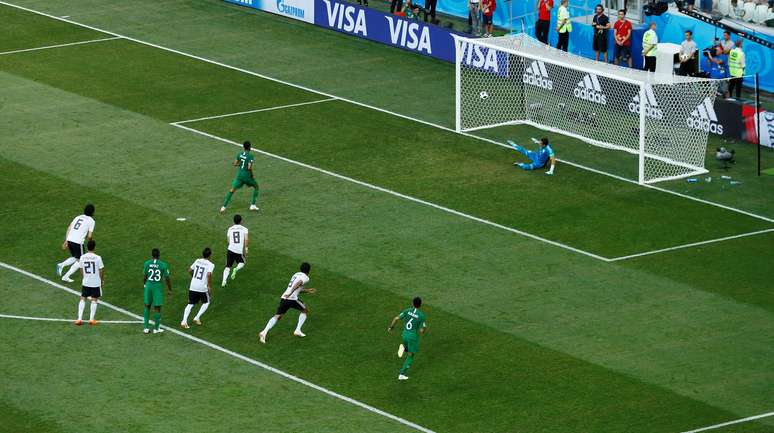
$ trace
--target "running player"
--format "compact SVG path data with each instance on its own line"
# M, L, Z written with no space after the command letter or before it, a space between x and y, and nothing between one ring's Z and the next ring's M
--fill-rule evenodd
M256 203L259 193L259 188L253 173L253 167L254 157L251 152L251 142L246 140L243 144L244 151L239 153L232 165L238 168L236 176L232 182L232 186L227 194L223 205L220 210L221 214L225 213L226 209L230 202L235 191L245 185L252 187L253 189L251 204L249 210L254 211L259 210Z
M80 326L83 322L82 317L84 312L86 299L91 300L90 311L89 325L93 325L97 324L95 316L99 299L102 293L102 287L104 283L104 265L101 257L94 253L96 245L95 240L89 240L87 244L88 253L82 255L80 259L82 274L82 291L78 306L78 317L74 324Z
M212 253L210 248L205 248L202 254L202 258L197 259L189 268L189 273L192 277L189 288L188 303L184 311L181 328L189 329L188 320L189 315L195 304L201 301L202 305L193 320L196 325L201 325L201 317L208 308L212 291L212 275L214 268L214 264L208 260Z
M540 146L537 152L530 151L510 140L507 141L515 150L525 155L530 159L530 163L526 163L518 162L513 164L525 170L532 170L544 168L550 160L550 169L545 173L548 175L553 175L556 161L556 158L553 150L547 138L544 137L539 140L532 138L532 141Z
M259 334L260 342L265 344L267 334L285 314L290 308L295 309L300 311L296 328L293 334L299 337L303 337L307 336L300 330L307 318L309 311L305 305L298 297L300 293L305 292L313 294L317 291L312 288L305 288L305 284L309 283L309 275L311 267L309 263L303 262L300 267L300 272L295 273L291 278L287 288L282 295L276 313L267 323L264 329Z
M74 281L70 277L79 269L80 265L79 261L84 251L83 247L84 241L92 239L95 223L93 216L95 208L92 204L87 204L84 209L84 213L74 218L68 227L62 249L69 250L71 257L56 265L56 269L57 275L61 276L63 281L70 283ZM69 265L72 265L65 275L62 277L63 268Z
M234 225L227 230L227 238L228 244L226 265L223 272L222 287L226 286L229 275L230 274L232 280L236 278L236 273L245 266L245 259L248 253L249 238L248 237L248 229L241 225L242 217L238 214L233 217ZM236 263L236 267L232 266Z
M164 330L160 328L161 311L164 301L164 296L162 280L166 281L167 293L171 298L172 290L169 267L166 262L160 260L160 251L155 248L152 251L152 258L148 260L144 263L144 333L148 334L150 331L149 323L150 309L152 305L155 311L154 315L155 327L153 331L154 334L162 333Z
M402 343L399 347L397 356L402 357L405 351L407 356L399 373L398 380L406 380L409 378L406 373L413 363L413 359L419 348L419 335L424 334L427 326L424 313L420 310L422 303L420 296L413 299L413 308L408 308L404 310L392 320L387 332L391 332L399 320L405 321L402 336Z

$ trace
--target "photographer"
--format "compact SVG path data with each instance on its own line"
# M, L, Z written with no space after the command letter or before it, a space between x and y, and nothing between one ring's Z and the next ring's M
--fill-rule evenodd
M713 47L704 50L704 55L709 59L710 70L709 74L710 78L720 80L718 86L718 93L724 97L728 97L728 80L727 58L720 40L716 39Z

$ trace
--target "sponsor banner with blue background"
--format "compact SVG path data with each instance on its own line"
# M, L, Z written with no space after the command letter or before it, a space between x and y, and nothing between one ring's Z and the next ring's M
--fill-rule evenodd
M224 0L227 2L239 5L253 8L283 16L303 21L314 24L315 20L315 0Z

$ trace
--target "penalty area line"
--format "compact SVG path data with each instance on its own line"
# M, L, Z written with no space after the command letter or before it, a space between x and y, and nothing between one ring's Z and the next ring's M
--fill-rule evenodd
M248 363L320 392L358 407L424 433L436 433L430 429L367 404L323 387L254 359L205 340L164 325L161 325L166 331ZM0 267L15 272L74 295L81 296L79 292L35 274L0 261ZM103 301L99 301L103 306L138 320L142 320L142 317L123 308Z
M720 428L728 426L742 423L756 420L768 417L774 416L774 412L770 412L762 414L748 417L718 424L693 430L682 432L683 433L697 433Z
M771 228L762 230L724 237L702 241L684 244L666 248L655 250L623 256L611 258L609 261L613 262L626 260L634 258L668 252L683 249L720 242L767 233L774 232L774 228Z
M115 40L123 38L120 36L115 36L113 37L96 39L76 42L46 46L31 48L0 52L0 56L5 55L28 52L51 49L64 47L81 45L94 43Z
M438 210L519 235L589 257L606 262L610 262L610 259L599 255L548 239L504 225L468 214L424 200L366 182L302 162L256 148L251 149L263 155L305 168L342 180L346 181L409 201L433 208ZM209 138L225 143L240 147L243 145L222 137L176 123L171 123L169 125Z
M333 98L328 98L305 102L277 106L232 113L231 113L199 118L174 122L170 124L176 125L223 118L269 111L284 109L327 102L336 100L339 98L331 97Z
M75 321L72 319L39 317L24 316L4 314L0 314L0 318L13 319L23 320L38 321L61 322L66 322L71 323ZM140 320L100 320L96 323L101 324L133 324L144 323Z

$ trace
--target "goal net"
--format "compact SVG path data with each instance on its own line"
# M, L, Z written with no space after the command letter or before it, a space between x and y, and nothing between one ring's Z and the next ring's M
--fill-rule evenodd
M456 38L456 130L460 132L510 125L524 124L574 137L600 148L619 151L619 164L627 165L627 177L642 183L652 183L707 173L704 164L708 135L713 120L711 116L718 83L712 80L678 76L664 76L598 62L549 47L524 34L482 39ZM611 152L598 152L591 161L617 158Z

